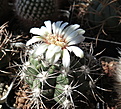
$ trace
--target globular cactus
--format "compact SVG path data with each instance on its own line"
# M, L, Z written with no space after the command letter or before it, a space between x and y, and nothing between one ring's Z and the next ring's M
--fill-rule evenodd
M23 66L21 70L19 76L21 81L22 81L29 86L28 89L30 91L26 91L26 92L28 95L28 96L26 96L29 101L27 105L31 104L30 108L31 107L33 107L37 109L40 109L40 105L43 109L49 106L50 105L52 109L58 108L61 109L75 109L80 107L85 108L89 108L89 106L93 109L89 103L88 105L89 102L94 103L93 106L95 106L98 98L96 95L98 93L96 92L95 91L97 87L96 82L99 80L96 78L100 77L100 71L96 70L97 69L99 68L98 64L100 64L93 58L91 59L91 63L93 62L94 65L97 64L97 65L94 70L92 67L94 67L91 65L86 65L84 64L89 64L88 61L89 61L88 57L85 56L85 59L80 60L77 64L77 62L79 59L80 58L75 59L77 58L73 57L75 60L71 61L71 66L75 65L74 67L69 70L69 72L65 72L67 71L63 70L63 66L61 62L59 61L52 65L48 63L45 59L39 57L35 57L34 52L31 55L31 50L28 55L28 60L21 66ZM99 76L96 76L97 71ZM89 101L91 97L92 101ZM29 96L29 92L31 95ZM82 101L81 103L78 101ZM33 102L32 104L30 103ZM84 101L84 105L83 103ZM34 103L34 107L33 105Z
M113 0L92 0L91 2L90 0L90 5L88 6L87 15L87 20L92 24L90 25L97 26L101 26L105 28L103 29L107 29L106 30L115 32L116 31L120 31L121 27L120 22L120 15L121 17L120 9L121 1L119 0L111 1Z
M26 98L29 102L25 103L28 104L31 108L40 109L42 108L45 109L49 104L51 109L76 109L76 107L82 109L90 108L94 109L94 106L96 109L96 103L102 101L103 97L98 94L96 89L104 90L98 86L98 80L101 78L102 70L100 67L99 61L85 50L85 54L82 49L75 45L84 41L84 37L83 35L85 31L82 29L80 29L78 24L69 25L67 22L63 23L63 21L59 21L51 23L51 21L44 21L45 25L40 28L33 28L29 31L34 34L37 34L37 36L33 36L26 44L27 48L24 52L25 52L25 55L23 55L23 65L19 65L21 66L20 72L18 73L17 73L20 80L28 86L28 91L24 92L29 96L26 96ZM89 103L91 102L92 104Z
M31 95L26 97L29 101L28 103L32 105L29 107L33 107L37 109L40 109L40 105L43 109L46 108L49 103L52 109L54 109L58 107L61 109L61 108L68 109L75 109L75 104L77 101L77 106L81 106L78 104L78 100L80 100L84 99L86 103L88 101L88 97L85 96L85 91L90 89L88 79L91 80L87 77L85 80L85 76L86 74L78 70L76 71L77 68L70 70L69 74L66 73L68 72L63 71L63 67L61 63L59 62L53 65L45 63L47 62L45 61L44 63L43 59L36 58L33 56L29 54L28 61L24 63L19 75L22 81L30 87L27 88L31 90L25 93L31 93ZM78 67L82 65L83 64L79 63ZM33 102L32 104L30 103ZM33 105L34 103L34 107ZM76 74L77 73L79 74Z
M118 62L117 62L114 76L115 83L114 86L116 91L118 95L117 96L117 108L115 109L120 109L121 107L121 58L119 58ZM119 51L119 53L120 53L120 52Z
M18 17L21 29L25 31L31 27L36 26L40 26L44 20L50 19L54 19L58 16L55 16L55 15L57 11L57 9L56 0L30 0L32 1L28 0L15 0L15 13ZM22 29L23 28L25 29Z

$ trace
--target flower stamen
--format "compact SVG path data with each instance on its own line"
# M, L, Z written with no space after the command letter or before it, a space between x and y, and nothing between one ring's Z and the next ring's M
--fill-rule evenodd
M67 44L64 38L63 37L52 34L48 34L46 38L45 37L45 42L48 44L53 44L59 46L63 49L67 47Z

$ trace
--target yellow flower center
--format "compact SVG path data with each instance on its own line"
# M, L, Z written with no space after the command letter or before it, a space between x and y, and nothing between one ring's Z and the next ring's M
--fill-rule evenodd
M49 44L54 44L61 47L62 49L67 47L67 44L65 40L62 36L58 36L53 34L50 35L49 33L46 37L45 42Z

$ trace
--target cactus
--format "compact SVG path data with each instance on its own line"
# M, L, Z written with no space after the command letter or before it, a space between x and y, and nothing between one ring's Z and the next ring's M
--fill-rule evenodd
M117 100L117 106L116 104L117 108L118 109L120 109L121 107L121 58L119 58L117 64L116 63L116 68L114 76L115 83L114 86L116 91L118 95L116 96L118 97ZM120 50L119 53L121 54Z
M120 0L113 1L109 0L105 1L107 0L92 0L90 3L89 8L88 6L88 10L87 13L88 11L87 18L89 22L92 22L90 23L94 26L100 26L100 25L104 27L104 29L106 29L110 31L114 31L115 33L116 29L115 29L116 27L119 32L121 28L120 21L120 14L121 16L120 9Z
M21 28L22 30L29 29L31 28L29 27L36 26L40 26L44 20L57 18L53 16L56 14L56 4L55 0L30 0L32 1L28 0L16 0L15 3L15 12L18 17L19 21L18 24L20 21L20 25L22 28ZM25 29L22 29L23 27Z
M83 35L85 31L82 29L80 29L78 24L68 25L68 23L67 22L63 23L62 21L53 22L52 25L50 21L44 21L45 25L40 28L33 28L29 31L34 34L37 34L37 36L33 36L26 44L27 48L24 52L25 52L25 55L23 55L23 65L19 65L21 66L20 72L18 73L18 77L20 77L20 81L24 81L21 83L23 83L28 86L28 90L26 92L25 90L27 102L26 105L29 105L29 107L37 109L45 109L50 104L49 108L54 109L56 108L61 109L73 109L80 108L85 109L90 107L91 108L96 108L96 103L103 101L103 97L97 93L97 89L103 90L104 89L97 85L99 80L102 76L102 69L101 69L99 61L93 56L85 50L82 49L75 45L84 41L84 37Z

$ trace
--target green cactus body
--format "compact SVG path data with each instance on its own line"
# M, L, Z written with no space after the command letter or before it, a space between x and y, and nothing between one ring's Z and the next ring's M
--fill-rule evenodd
M28 64L23 67L25 67L23 71L24 71L25 75L24 82L28 84L26 85L29 85L31 90L33 91L33 98L36 97L37 94L35 90L33 90L37 88L40 95L38 96L42 99L43 103L51 104L52 108L60 107L66 109L75 109L75 105L77 104L79 106L83 104L79 104L78 100L83 100L83 101L88 103L88 98L93 97L91 90L95 89L95 87L91 87L89 83L92 82L94 82L93 73L97 74L97 69L96 72L90 69L94 63L95 66L97 63L97 61L93 60L93 58L90 59L91 58L85 56L85 58L80 60L69 72L64 71L63 68L62 64L60 64L60 61L55 64L50 65L52 64L45 65L43 62L44 62L44 58L36 57L32 54L29 54L28 59ZM76 64L78 58L74 59L76 60L72 60L73 65L75 62ZM48 102L46 99L46 98L50 99ZM90 64L89 62L89 58L90 60ZM98 66L94 68L96 68L99 66L97 65ZM92 76L91 74L92 72ZM54 106L53 104L54 102Z
M67 76L63 74L60 74L57 78L56 83L57 83L55 87L54 99L56 102L60 101L59 103L62 104L63 102L66 98L64 95L65 94L61 94L64 92L64 86L69 84L69 80ZM60 97L60 95L61 95L61 96ZM61 98L61 101L60 100Z
M25 75L26 75L24 79L26 83L30 86L31 89L34 89L36 87L40 88L41 91L42 89L42 93L41 93L42 95L47 97L49 98L53 98L54 94L54 88L51 88L55 86L56 82L56 77L55 78L51 78L51 76L49 79L49 75L53 74L51 75L55 76L57 75L54 75L55 71L57 68L56 66L52 65L48 66L44 66L42 62L41 61L34 58L35 57L30 56L29 59L30 57L29 62L29 64L24 71Z
M97 0L99 1L95 0L92 0L92 1L88 9L89 15L88 13L87 17L90 22L92 22L93 25L100 25L100 24L104 26L106 29L113 30L113 28L117 28L119 30L121 29L121 25L119 24L120 22L120 16L119 18L120 14L121 16L119 8L121 4L119 3L121 2L117 1L111 3L111 0L107 1L102 0L104 1Z

